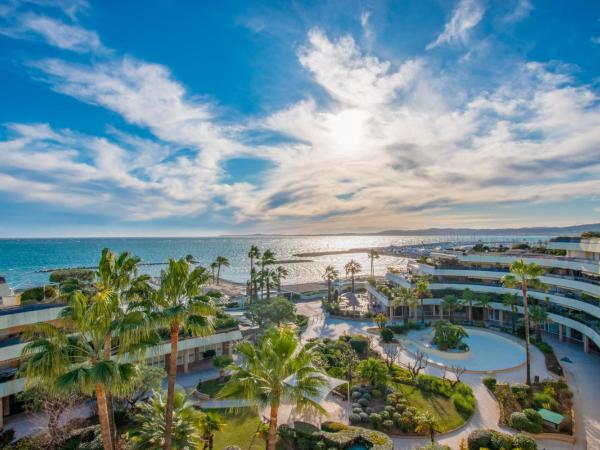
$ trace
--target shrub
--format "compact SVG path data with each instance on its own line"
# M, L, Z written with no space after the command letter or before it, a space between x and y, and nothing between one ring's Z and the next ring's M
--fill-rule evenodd
M349 415L349 420L351 424L357 424L361 422L361 418L359 414L358 413L354 413Z
M335 433L340 431L347 430L348 426L342 423L333 421L326 421L321 424L321 429L324 431Z
M382 423L382 425L384 428L389 430L389 429L393 428L394 424L394 422L393 421L388 419L389 420L384 420Z
M539 433L541 430L541 425L530 421L525 413L521 412L513 412L510 417L510 423L512 427L520 431L525 431L533 433Z
M350 340L349 342L350 346L354 349L359 356L363 356L363 357L367 355L368 347L368 341L365 337L359 336L353 336Z
M47 286L45 287L36 287L28 289L22 292L21 297L21 302L36 301L41 301L45 298L48 299L52 299L58 296L58 292L55 286Z
M361 398L361 393L357 391L355 391L351 393L352 400L357 400Z
M523 413L526 415L527 419L534 423L541 425L543 424L543 419L540 413L533 409L529 408L523 410Z
M415 450L452 450L452 448L446 445L441 444L437 443L431 443L424 446L419 447Z
M367 393L369 392L365 392L362 394L362 398L367 399L365 400L370 401L371 399L371 394Z
M520 433L513 436L513 448L521 450L537 450L537 445L534 439Z
M229 445L225 447L224 450L242 450L239 446L233 445Z
M374 398L380 398L382 395L381 390L377 389L373 389L371 393Z
M380 333L382 341L387 343L392 342L394 338L394 333L391 329L387 328L383 328Z
M382 418L380 414L376 413L372 413L369 417L370 421L373 426L373 427L377 429L382 422Z
M467 415L471 415L474 411L475 407L475 401L474 397L466 397L458 393L456 393L451 396L451 400L456 409L460 412Z
M12 429L4 429L0 431L0 448L4 448L6 446L11 443L14 438L16 432Z
M363 407L367 407L369 404L369 400L363 397L358 400L358 404Z
M355 408L353 408L352 411L353 413L358 414L362 413L363 411L363 409L359 407Z
M367 412L363 412L359 414L360 418L361 421L367 423L369 419L369 414L365 413Z
M49 281L53 283L60 283L65 281L69 279L75 279L86 282L92 282L94 279L94 271L87 269L60 269L52 272L49 277Z
M533 403L536 408L543 408L555 411L560 411L560 406L556 400L546 393L542 392L538 392L533 395Z
M491 377L487 377L483 379L483 384L489 389L493 392L494 389L496 385L497 381L495 378Z
M508 450L512 448L513 444L513 439L512 435L504 433L498 432L494 432L491 437L491 448L500 450L504 449Z
M494 447L492 447L492 437L494 433L494 430L486 429L479 429L481 430L476 430L470 433L467 440L468 450L479 450L482 448L490 449Z

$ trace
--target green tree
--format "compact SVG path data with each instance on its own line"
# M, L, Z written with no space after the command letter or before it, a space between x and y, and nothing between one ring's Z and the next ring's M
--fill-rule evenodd
M361 361L356 368L357 376L363 381L367 382L373 386L385 385L388 379L389 372L384 360L373 358L368 358L368 359Z
M388 318L385 314L381 313L378 313L374 318L375 323L378 325L378 328L383 329L386 324L388 320Z
M129 433L130 440L133 450L158 450L165 448L167 432L166 420L166 412L169 408L167 400L160 392L156 392L149 401L140 404L140 411L134 418L137 424ZM201 424L204 414L195 408L193 404L189 402L184 391L180 389L173 394L173 404L171 408L173 420L172 430L169 434L170 438L169 448L173 450L199 449L202 441L201 430Z
M214 262L217 264L217 268L216 283L219 284L220 280L220 273L221 267L230 267L230 264L229 259L223 256L217 256Z
M374 260L379 258L380 257L379 252L375 249L370 249L368 253L368 256L370 260L370 275L373 279L374 275Z
M252 245L248 253L248 258L250 258L250 295L251 299L255 299L257 295L257 290L256 271L254 266L254 262L259 259L260 259L261 255L259 248L255 245Z
M286 278L289 275L289 271L284 267L280 265L275 270L275 277L276 285L278 293L282 292L281 291L281 288L282 280Z
M541 330L542 326L548 321L548 315L545 308L538 305L535 305L530 308L530 321L534 324L536 333L536 340L540 342L542 341Z
M355 276L362 271L362 267L359 263L352 259L347 263L344 267L346 274L346 276L350 276L351 280L351 290L354 294L355 290Z
M165 327L169 328L171 350L169 358L167 398L166 408L164 449L168 450L171 448L175 386L177 367L178 344L180 332L185 331L197 336L203 336L210 335L213 331L210 317L217 313L211 298L216 294L210 293L201 296L203 285L207 282L209 277L205 268L200 266L190 271L190 265L185 259L175 260L170 258L167 269L161 271L160 285L149 305L149 315L157 327Z
M415 431L419 433L425 433L429 435L432 444L435 443L435 434L440 432L440 428L438 419L434 415L429 412L425 412L418 415L416 419L417 425L416 423Z
M429 289L429 283L427 277L419 277L416 281L414 291L416 296L420 299L421 311L421 320L424 324L424 298L431 297L431 292Z
M325 269L325 271L323 275L323 279L327 282L328 296L328 302L332 302L332 283L339 277L339 273L335 268L334 266L330 265L328 265Z
M49 323L40 323L33 326L27 331L27 337L34 339L23 347L22 354L26 361L22 368L27 378L27 385L34 386L43 384L53 393L77 392L83 395L95 395L97 403L103 445L105 450L114 450L115 444L111 430L106 394L123 395L131 388L131 381L137 369L132 364L119 362L119 356L123 348L118 347L114 349L116 358L105 358L105 336L113 329L112 311L114 310L115 296L105 296L97 294L93 296L76 291L60 315L60 319L67 329L72 330L72 334L65 333L63 329Z
M265 268L276 263L275 253L270 249L264 251L261 257L260 262L259 281L261 289L261 297L262 297L266 283L266 282L269 277L268 275L265 275Z
M264 330L274 326L279 327L285 323L293 323L296 319L295 306L293 302L283 297L261 299L257 300L247 307L245 314L247 318Z
M512 263L510 267L511 274L505 275L502 279L503 285L510 288L520 288L522 293L525 329L526 353L526 383L531 386L530 340L529 325L528 288L538 288L542 286L540 278L543 273L543 269L535 263L526 264L522 259Z
M511 311L511 315L512 331L513 335L515 333L516 325L516 317L518 310L518 302L519 302L517 294L513 293L505 293L503 297L503 305L509 307Z
M211 278L213 283L216 283L216 272L218 265L216 261L214 261L210 264L211 274Z
M403 315L403 322L406 323L408 322L408 309L412 306L416 306L418 299L415 294L414 290L410 288L401 286L392 290L392 303L393 307L402 307Z
M213 450L214 446L214 434L222 430L222 427L226 425L223 421L223 419L219 414L208 412L203 414L200 420L200 428L202 431L202 439L204 442L204 450Z
M478 306L482 308L484 313L484 319L485 321L489 320L489 309L491 301L490 295L486 293L482 294L481 294L476 304L476 306Z
M454 316L454 311L460 311L463 307L463 300L454 295L448 295L443 298L442 305L447 310L449 314L449 318L450 322L453 322Z
M160 391L163 381L167 374L163 368L150 366L140 365L136 374L131 380L131 391L128 395L118 398L121 404L132 410L136 408L138 403L149 397L150 394L154 391Z
M237 343L236 348L240 358L229 367L231 374L230 378L219 395L220 398L242 398L254 401L262 408L269 408L268 450L275 450L276 444L279 408L282 402L288 402L297 406L300 411L308 409L324 412L317 400L320 390L326 383L323 372L316 365L315 343L301 345L296 336L290 329L270 329L257 345L247 342Z
M473 308L473 302L475 299L475 295L473 291L469 288L465 288L463 291L462 296L463 300L468 304L468 317L469 323L472 323L472 319L473 315L472 316Z

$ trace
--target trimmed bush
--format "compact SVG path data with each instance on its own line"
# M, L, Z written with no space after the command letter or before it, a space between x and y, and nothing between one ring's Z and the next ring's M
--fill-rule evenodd
M369 419L373 427L377 429L382 422L382 418L380 414L376 413L372 413L371 415L370 413Z
M363 407L367 407L369 405L369 401L368 399L363 397L358 400L358 404Z
M526 415L527 419L534 423L541 425L543 424L543 419L540 413L533 409L529 408L526 409L522 412Z
M52 299L58 297L58 292L55 286L47 286L45 287L36 287L28 289L22 292L21 297L21 302L36 301L41 301L45 299Z
M479 429L481 430L476 430L470 433L467 440L468 450L480 450L481 448L492 449L492 437L495 432L494 430L486 429Z
M382 426L386 429L388 430L394 427L394 422L393 421L388 419L389 420L385 420L382 422Z
M513 436L513 448L521 450L537 450L537 444L534 439L522 434L518 433Z
M451 396L451 400L456 409L460 412L466 415L470 415L474 412L475 408L475 401L474 397L470 396L471 397L466 397L458 393L456 393Z
M350 340L349 342L350 346L354 349L359 356L363 356L363 357L367 355L368 345L368 341L366 338L358 336L353 336Z
M351 393L352 400L359 400L361 397L361 393L357 391L355 391Z
M348 426L342 423L333 421L326 421L321 424L321 428L323 431L332 432L334 432L333 433L349 429L348 428Z
M357 424L361 422L361 418L359 414L358 413L354 413L349 415L349 420L351 424Z
M513 412L510 417L510 423L512 427L520 431L525 431L533 433L539 433L541 430L541 425L530 421L525 413L521 412Z
M387 328L383 328L380 333L382 341L386 343L392 342L392 341L394 338L394 333L391 329Z
M484 385L493 392L496 385L497 381L495 378L491 377L487 377L482 380Z

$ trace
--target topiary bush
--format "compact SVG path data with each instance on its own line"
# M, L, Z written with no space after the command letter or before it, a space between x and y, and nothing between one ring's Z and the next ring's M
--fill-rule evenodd
M494 430L486 429L479 429L481 430L476 430L470 433L467 440L468 450L480 450L481 448L492 449L492 437L495 432Z
M349 415L349 420L351 424L357 424L361 422L361 418L359 413L354 413Z
M528 436L524 435L520 433L516 433L518 434L514 435L512 440L514 449L525 450L537 450L537 445L536 441L532 438Z
M510 417L510 423L512 427L520 431L525 431L533 433L539 433L541 430L541 424L530 421L527 416L524 412L513 412Z
M382 341L386 343L389 343L393 341L394 337L394 333L391 329L387 328L383 328L380 333Z
M371 413L369 417L369 419L372 425L376 430L382 422L382 418L380 414L376 413Z
M363 397L364 398L360 398L357 403L361 406L363 407L367 407L369 404L369 400Z
M527 408L523 410L523 412L531 422L541 425L543 424L543 418L540 413L535 410L530 408Z
M485 386L493 392L497 382L496 378L491 377L487 377L482 380L482 381Z

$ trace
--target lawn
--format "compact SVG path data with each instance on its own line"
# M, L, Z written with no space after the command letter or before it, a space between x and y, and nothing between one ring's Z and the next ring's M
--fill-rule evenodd
M200 388L200 392L201 392L210 396L213 397L221 390L225 383L226 379L222 380L215 379L209 380L201 382Z
M214 450L222 450L228 445L236 445L245 450L263 450L266 444L258 437L254 438L259 424L259 417L255 410L251 408L244 408L234 412L226 410L210 410L222 416L226 424L221 432L215 433ZM255 441L252 443L253 437Z
M436 416L439 421L440 427L442 433L456 428L460 426L465 422L465 418L456 409L451 400L440 395L424 391L416 387L403 384L396 384L397 391L403 393L407 400L408 405L413 406L420 411L427 410Z

